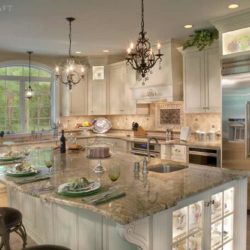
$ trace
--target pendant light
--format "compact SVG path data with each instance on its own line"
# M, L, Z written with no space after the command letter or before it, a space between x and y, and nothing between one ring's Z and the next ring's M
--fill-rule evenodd
M29 59L29 85L27 89L25 89L25 95L27 99L31 99L33 97L34 93L31 86L31 54L34 52L30 51L27 51Z
M141 76L143 80L147 77L148 74L155 65L157 61L161 62L163 54L161 52L161 45L159 42L157 45L157 53L155 54L152 49L151 44L146 36L147 32L145 32L144 27L144 0L141 0L141 30L139 34L139 37L135 46L132 42L127 50L127 54L126 59L127 63L131 65L133 69L137 71ZM161 67L160 65L159 68Z
M72 34L71 30L72 28L72 22L76 20L75 19L74 17L67 17L66 20L68 21L69 25L69 48L68 57L66 61L61 67L57 66L55 70L55 75L58 80L62 83L68 86L70 90L72 89L73 85L75 85L79 83L84 77L84 71L85 71L83 66L80 62L76 63L76 59L72 56L71 46ZM79 66L80 70L77 70Z

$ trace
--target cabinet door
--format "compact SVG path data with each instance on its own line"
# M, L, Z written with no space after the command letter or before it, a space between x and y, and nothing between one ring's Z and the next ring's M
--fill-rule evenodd
M71 108L70 106L71 102L70 100L71 100L70 92L67 86L62 84L60 86L61 99L60 100L61 104L61 108L60 112L62 116L70 116L70 112Z
M128 64L127 66L125 62L124 64L125 75L124 90L123 104L122 109L123 109L125 114L136 114L136 101L133 96L132 87L135 86L136 82L136 71L132 69Z
M187 162L187 159L186 146L182 145L172 145L171 148L171 159L172 161L183 162L183 163Z
M205 110L205 101L204 78L204 52L192 51L193 52L188 52L184 54L184 95L185 111L188 113L193 113L204 112Z
M122 111L123 106L124 96L123 88L124 82L124 68L122 64L116 64L114 65L110 65L109 76L109 86L110 110L110 114L122 114L123 110Z
M210 48L205 51L205 58L206 78L206 93L207 97L206 108L206 112L220 112L221 102L221 67L220 62L219 49L217 48Z
M106 86L107 88L106 79L106 67L104 67L104 79L93 80L93 68L92 66L90 71L89 69L88 76L88 114L91 115L106 115L107 113L107 93Z
M122 63L118 63L111 65L110 64L109 73L109 88L110 114L135 114L136 112L136 101L133 99L131 86L135 83L136 79L136 75L134 70L132 70L128 67L127 67L125 62L120 62Z
M80 83L74 86L73 87L71 93L71 107L70 114L73 115L87 115L87 82L86 80L82 80Z

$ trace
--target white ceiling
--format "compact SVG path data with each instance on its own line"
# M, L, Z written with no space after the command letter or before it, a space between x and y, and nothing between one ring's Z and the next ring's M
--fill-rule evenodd
M81 50L83 55L95 55L102 54L102 49L109 49L113 53L117 53L124 52L130 41L136 39L140 28L140 0L0 0L0 50L5 50L19 52L24 52L28 50L33 50L37 54L44 54L61 55L67 53L68 45L68 25L64 18L71 15L77 19L73 24L73 51ZM227 7L232 1L241 4L237 11L250 8L250 0L245 0L145 0L145 27L149 37L152 42L162 41L172 38L182 39L192 32L192 30L185 30L182 25L189 24L193 24L195 29L208 26L209 24L208 20L231 13L237 10L229 10Z

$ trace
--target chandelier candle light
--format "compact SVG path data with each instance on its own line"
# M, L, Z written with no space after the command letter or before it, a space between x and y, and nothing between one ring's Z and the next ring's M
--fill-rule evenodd
M61 67L57 66L55 69L56 73L55 74L57 79L61 80L59 81L61 82L69 87L69 90L71 90L73 85L75 85L79 83L84 77L84 72L85 70L83 66L80 62L78 63L75 62L75 58L72 56L71 47L71 25L75 18L71 17L67 17L66 19L69 23L69 48L68 57L65 64ZM80 71L79 73L77 69L79 67L80 67Z
M29 58L29 85L27 89L25 89L25 95L27 99L31 99L33 97L34 93L31 87L31 54L34 52L30 51L27 51Z
M141 30L139 34L139 37L135 46L131 41L130 47L127 50L127 55L126 60L128 65L129 63L135 71L136 70L141 76L143 80L148 78L147 76L149 72L152 73L151 69L155 66L156 63L159 59L159 63L161 63L163 54L161 52L161 45L159 42L157 45L157 52L156 54L154 53L148 38L146 36L147 32L145 32L144 27L144 0L141 0ZM161 65L159 65L159 68L161 68ZM144 85L144 81L143 82Z

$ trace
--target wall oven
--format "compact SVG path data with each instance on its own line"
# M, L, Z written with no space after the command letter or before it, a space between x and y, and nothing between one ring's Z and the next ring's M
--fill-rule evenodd
M131 151L129 151L133 154L139 155L143 155L147 156L147 142L132 142L131 145ZM161 149L159 144L150 143L149 148L151 158L152 157L159 157L160 155L160 149Z
M215 167L220 167L220 149L212 148L205 148L189 146L188 154L189 164L201 165Z

